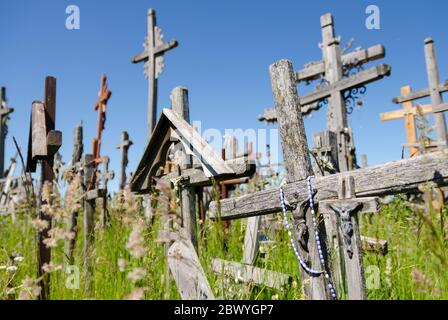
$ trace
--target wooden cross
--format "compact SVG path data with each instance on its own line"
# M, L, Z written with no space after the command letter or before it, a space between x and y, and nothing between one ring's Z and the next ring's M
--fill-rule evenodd
M106 156L104 156L102 161L103 165L103 171L97 171L96 175L97 177L98 182L101 182L102 186L103 193L103 197L101 197L102 203L102 211L100 219L102 229L106 226L108 218L107 199L108 194L107 187L109 180L110 180L114 179L115 175L114 171L109 171L110 158Z
M178 46L178 43L175 39L164 44L161 29L157 27L156 20L156 13L154 9L148 9L148 33L144 43L144 52L133 57L132 59L132 63L136 63L145 62L145 73L149 82L148 93L148 141L157 123L157 101L158 79L159 75L162 73L164 66L164 53Z
M316 231L320 231L325 253L327 248L331 251L326 255L326 269L335 279L337 274L329 258L333 256L331 250L332 246L328 238L324 240L326 223L319 222L317 230L313 225L311 212L307 208L309 197L307 178L313 174L302 115L300 109L300 100L297 92L296 79L292 63L286 60L282 60L270 66L270 72L279 126L287 184L283 186L287 207L293 212L295 231L295 240L299 245L299 252L310 267L315 270L321 270L321 265L314 235ZM373 197L418 190L418 186L429 181L433 181L439 186L448 185L448 154L443 151L423 155L410 159L392 162L381 165L364 168L346 173L342 173L319 177L312 180L312 188L314 192L314 202L318 204L325 200L337 200L342 192L339 181L354 179L354 185L350 182L352 192L345 193L350 197L357 197L356 202L364 202L364 197ZM266 190L243 196L210 203L209 215L212 219L218 217L222 220L244 218L280 212L281 208L278 189ZM329 299L330 295L326 288L328 284L324 276L310 274L302 269L302 278L306 296L311 299ZM360 273L356 273L358 284L362 284L364 280ZM352 241L352 245L358 246L357 241ZM343 201L349 201L345 195ZM322 221L319 215L317 221Z
M121 136L122 138L120 144L116 148L121 150L121 161L120 180L119 184L120 190L124 189L127 183L126 168L128 164L128 153L129 149L133 144L133 142L129 139L129 135L127 131L123 131Z
M108 101L113 93L108 89L107 82L107 78L105 74L103 74L102 77L100 90L98 94L98 99L94 106L94 108L98 113L97 138L93 139L92 144L92 150L94 158L96 163L101 163L100 151L102 140L102 132L105 128L106 116L106 109Z
M10 191L11 191L14 180L14 176L17 164L17 159L18 153L15 154L15 155L11 160L10 166L9 166L6 177L1 180L4 180L2 184L2 192L0 196L0 209L2 209L8 207L10 199ZM12 211L13 222L15 219L15 213L16 212Z
M354 68L360 68L363 64L385 57L385 51L383 45L377 45L364 50L359 50L343 55L339 46L340 37L335 37L333 16L329 13L321 16L322 42L321 46L323 58L321 61L309 63L301 70L294 74L295 83L308 82L320 79L323 83L322 87L304 96L299 97L301 112L307 114L320 108L324 102L328 102L327 117L327 129L337 135L338 146L336 163L340 172L356 169L353 140L347 119L346 104L350 102L354 103L354 95L361 93L361 89L366 85L390 75L391 67L385 64L379 65L352 75L350 70ZM273 122L278 115L272 111L268 111L261 118Z
M434 114L435 125L438 139L437 144L439 149L444 149L448 147L447 136L446 121L444 112L448 109L448 104L443 103L442 93L448 91L448 81L442 84L440 83L439 76L438 66L436 57L434 41L430 38L426 38L424 42L425 46L424 50L425 52L425 58L429 88L422 89L412 92L404 91L401 96L393 98L393 102L397 104L402 103L408 103L408 110L412 104L409 104L411 101L427 97L431 97L431 103L432 111ZM412 126L408 128L409 135L408 139L413 140L415 136L412 132ZM415 153L410 150L410 155ZM406 121L410 121L410 117Z
M251 175L256 169L245 159L225 161L216 155L211 147L189 123L189 112L188 89L177 87L171 93L171 109L164 109L131 182L131 191L139 193L149 193L156 177L162 183L173 185L178 192L180 203L180 215L182 219L179 235L167 252L168 262L172 274L177 284L182 299L213 299L214 297L199 261L197 254L197 232L196 199L195 191L196 187L213 185L213 180L220 181L226 179L231 179ZM176 149L175 156L176 170L166 175L157 177L168 158L170 148L173 144L181 147ZM192 155L196 160L196 164L201 164L199 169L192 159Z
M36 172L37 163L40 161L41 167L41 174L40 185L42 186L46 183L52 184L54 179L54 173L53 169L54 161L54 156L62 144L62 132L55 130L56 110L56 79L53 77L47 77L45 81L45 103L38 101L33 102L32 106L31 115L30 131L28 149L27 167L26 172ZM48 232L51 227L51 222L52 218L39 209L38 219L48 221L48 228L38 232L38 278L41 279L40 284L42 289L39 298L43 300L48 299L50 291L49 283L49 275L42 270L42 266L46 263L49 264L51 260L51 249L46 246L43 241L48 237ZM40 203L44 204L40 195Z
M4 178L4 159L5 145L5 141L7 133L7 122L9 118L9 114L11 114L15 109L7 107L6 91L6 87L1 87L0 92L0 178Z
M404 101L402 104L404 108L380 114L380 119L383 121L397 120L396 119L404 118L405 122L405 126L406 138L409 156L410 157L417 155L420 149L417 147L418 141L417 134L417 130L415 122L415 117L421 113L421 115L432 113L432 105L423 105L418 108L413 106L412 101ZM401 88L401 95L404 96L409 95L412 91L410 86L405 86Z

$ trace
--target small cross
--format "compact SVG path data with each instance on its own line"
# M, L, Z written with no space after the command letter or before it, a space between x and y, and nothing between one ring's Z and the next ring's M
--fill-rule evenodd
M108 181L114 179L115 175L114 171L109 171L109 168L110 158L106 156L101 159L101 161L104 166L104 170L102 171L98 171L97 173L97 177L98 181L102 181L103 187L104 189L108 189L107 188Z
M103 74L101 84L100 90L98 94L98 99L95 104L94 107L95 110L98 111L98 115L97 138L93 140L93 152L94 158L97 163L101 162L100 155L100 151L102 136L102 132L105 128L106 116L106 109L108 101L113 93L108 89L107 82L107 78L105 74Z
M123 190L126 184L126 168L128 164L128 152L129 148L133 145L133 142L129 139L129 135L126 131L122 131L122 140L118 146L116 148L121 150L121 164L120 185L120 189Z

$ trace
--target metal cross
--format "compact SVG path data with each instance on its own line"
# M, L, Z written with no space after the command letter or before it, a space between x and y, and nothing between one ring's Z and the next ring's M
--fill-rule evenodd
M145 62L145 74L149 82L148 93L148 141L156 125L157 109L157 85L158 87L157 79L162 72L164 67L164 59L163 57L164 53L178 46L178 42L176 40L172 40L167 43L163 43L163 36L160 28L156 27L156 13L154 9L148 9L148 34L145 40L143 53L137 55L132 58L132 63L136 63Z

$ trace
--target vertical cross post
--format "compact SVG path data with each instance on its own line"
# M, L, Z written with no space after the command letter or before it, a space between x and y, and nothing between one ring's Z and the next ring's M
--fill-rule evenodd
M180 191L181 195L182 226L190 237L192 243L196 250L198 246L197 231L196 203L195 194L195 188L190 186L182 186ZM188 92L187 88L177 87L171 92L171 106L172 110L182 117L186 122L190 123ZM180 162L180 170L183 170L191 168L192 162L191 155L189 155L183 150L179 158Z
M335 37L333 16L330 14L326 14L321 17L322 38L323 40L322 45L323 59L325 62L325 77L329 85L336 83L341 80L343 76L341 54L339 43L339 39ZM348 126L345 104L341 91L334 91L328 99L327 122L327 126L329 130L338 134L339 145L340 145L338 158L339 164L339 169L342 171L348 171L348 167L347 140L343 130Z
M428 80L431 99L432 105L434 107L441 105L443 101L441 93L439 90L439 74L437 60L436 58L434 41L430 38L425 38L425 56ZM434 114L435 125L438 138L439 149L445 149L448 147L447 138L446 120L444 112L438 112Z
M127 131L123 131L121 137L121 141L117 148L121 150L120 174L119 188L122 190L124 189L127 183L126 168L128 164L128 153L129 149L133 144L133 142L129 139L129 135Z
M79 174L82 170L79 169L80 164L82 159L83 149L83 125L79 125L74 128L73 135L72 165L73 175L75 176ZM79 213L78 211L73 211L70 216L68 222L67 228L68 232L73 233L75 236L67 242L66 253L68 261L71 265L74 262L73 257L73 253L75 245L76 240L76 236L78 232L77 220Z
M83 159L84 175L84 187L87 192L85 201L84 202L83 231L83 264L85 279L86 291L90 294L92 287L92 263L91 258L94 242L94 217L96 205L96 197L89 198L88 192L96 189L96 179L95 174L96 170L95 157L91 154L85 154Z
M288 182L306 179L314 174L313 173L302 115L300 110L300 106L292 63L286 60L281 60L270 66L270 74L275 105L279 126L280 136L282 144L284 164L287 173L286 177ZM323 275L315 276L301 270L302 283L304 287L305 293L309 299L318 300L330 299L329 293L326 289L325 279ZM308 241L303 238L296 239L298 243L304 243L307 250L302 247L299 249L302 256L308 256L309 266L316 270L320 269L320 264L319 253L313 236L310 236ZM314 235L316 231L313 225L311 211L298 208L294 212L294 225L298 228L307 228L310 235Z
M7 120L10 118L7 116L15 110L12 108L8 108L7 106L6 91L6 87L1 87L0 90L0 179L4 177L4 166L5 146L5 142L7 131Z

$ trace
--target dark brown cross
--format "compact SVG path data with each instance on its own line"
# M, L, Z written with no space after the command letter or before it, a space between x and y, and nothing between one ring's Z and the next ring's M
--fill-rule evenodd
M97 138L92 140L93 154L96 163L101 163L102 159L101 160L100 152L102 137L102 132L105 128L106 116L106 109L108 101L113 93L108 89L107 82L107 78L105 74L103 74L101 84L100 90L98 94L98 99L94 106L94 108L98 113Z
M127 183L126 172L126 168L128 164L128 153L129 149L133 144L133 142L129 139L129 135L128 132L124 131L122 133L122 139L120 143L116 148L121 150L121 161L120 182L120 190L124 189Z
M42 186L46 183L53 183L54 177L54 173L53 169L54 163L54 157L62 144L62 132L55 130L56 106L56 79L52 77L47 77L45 83L45 103L38 101L33 102L31 116L31 124L29 140L27 168L26 172L36 172L37 163L40 161L41 167L41 174L40 185ZM51 249L46 246L43 241L48 237L48 232L51 227L52 218L39 209L39 219L48 222L48 227L38 233L38 277L40 279L40 285L42 289L39 297L42 301L48 299L50 291L50 287L49 274L43 273L42 266L45 264L49 264L51 260ZM42 200L40 193L40 204L45 204Z

